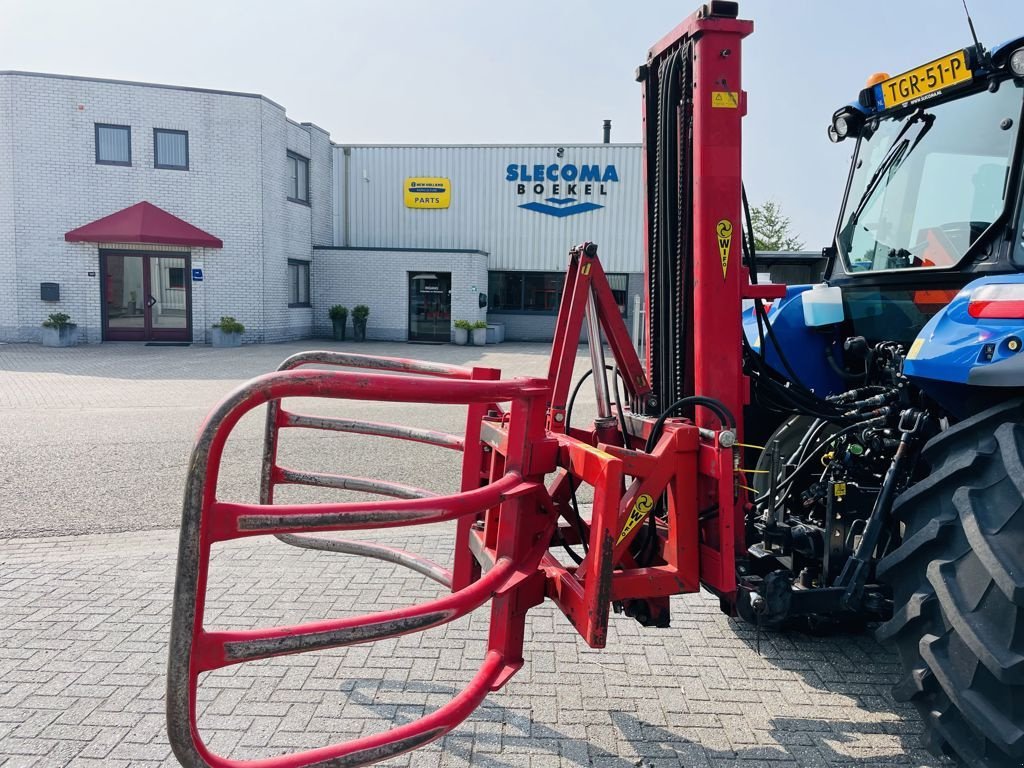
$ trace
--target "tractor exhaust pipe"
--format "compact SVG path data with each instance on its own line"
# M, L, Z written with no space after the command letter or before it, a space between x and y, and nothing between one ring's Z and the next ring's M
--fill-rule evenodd
M603 122L603 144L610 144L611 134L611 120L606 118Z

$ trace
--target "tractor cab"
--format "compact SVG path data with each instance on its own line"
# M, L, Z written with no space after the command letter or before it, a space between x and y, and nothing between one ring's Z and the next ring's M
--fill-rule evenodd
M849 177L832 248L827 249L829 284L841 286L853 333L871 340L891 339L909 345L932 316L947 304L965 284L983 275L1019 271L1024 263L1019 231L1020 207L1020 129L1024 91L1024 43L1023 37L988 51L977 45L963 49L891 78L884 74L873 75L856 102L836 111L827 130L831 141L855 140Z

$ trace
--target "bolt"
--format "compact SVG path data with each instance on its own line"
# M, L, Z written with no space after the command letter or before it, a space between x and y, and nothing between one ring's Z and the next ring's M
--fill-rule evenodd
M565 418L564 414L560 412L554 414L554 419L556 423L560 423L564 422Z

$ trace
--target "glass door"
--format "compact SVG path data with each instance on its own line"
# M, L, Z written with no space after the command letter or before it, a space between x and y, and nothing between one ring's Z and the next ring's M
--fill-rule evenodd
M178 341L190 341L190 287L188 257L108 252L101 254L104 317L103 336L104 340L147 341L151 340Z
M149 338L156 340L189 340L189 290L191 281L186 279L187 270L186 259L182 257L149 256L147 260L149 265L147 296L147 304L150 328Z
M104 331L103 335L105 340L132 340L143 341L147 339L146 318L145 257L140 255L104 254L102 258L104 281Z
M414 272L409 274L409 341L448 343L451 339L451 272Z

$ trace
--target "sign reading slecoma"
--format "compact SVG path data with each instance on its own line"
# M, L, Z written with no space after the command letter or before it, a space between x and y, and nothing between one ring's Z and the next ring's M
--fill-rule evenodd
M542 196L542 200L534 200L518 205L522 209L557 217L563 217L600 209L605 205L581 198L606 197L610 188L620 181L615 165L559 163L526 165L513 163L507 166L505 180L515 184L516 194L520 196L534 195Z

